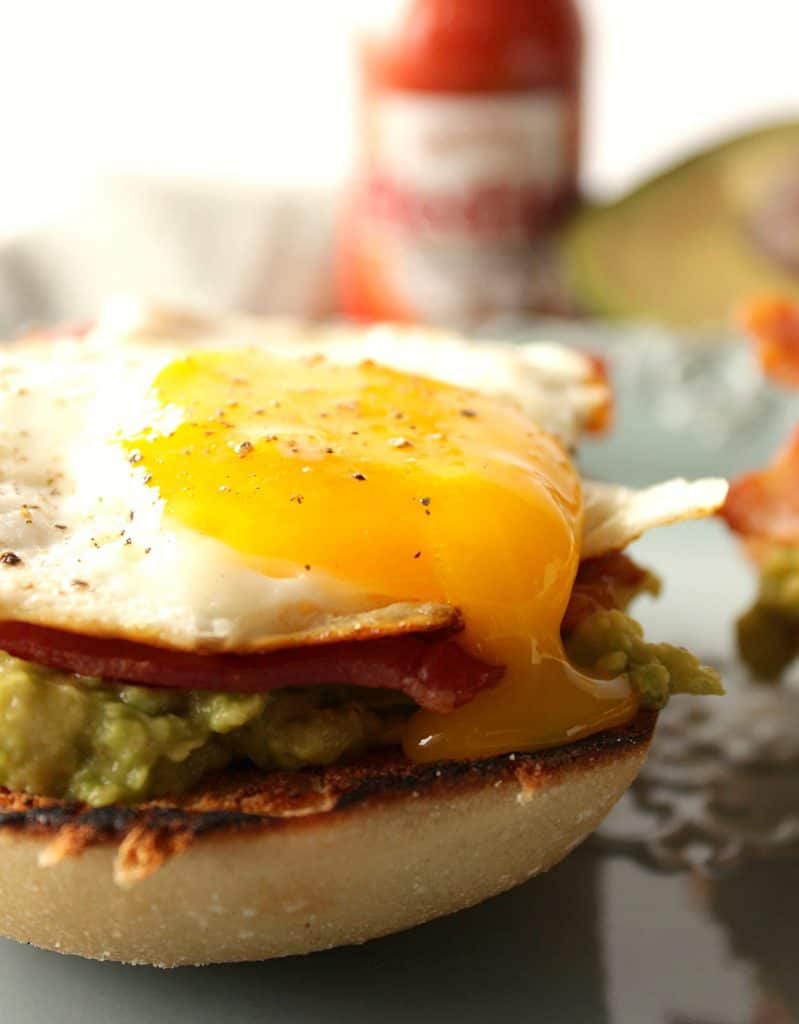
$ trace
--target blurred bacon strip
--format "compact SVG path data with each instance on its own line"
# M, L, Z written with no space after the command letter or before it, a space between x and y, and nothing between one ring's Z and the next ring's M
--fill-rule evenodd
M95 326L94 322L89 320L72 320L48 327L36 327L25 331L15 339L21 341L43 341L63 339L73 339L78 340L84 338Z
M606 392L605 400L593 410L585 424L585 430L589 433L605 433L613 424L615 409L614 397L606 362L603 357L591 352L584 353L594 371L591 379L592 383L603 386Z
M799 543L799 427L794 429L788 441L768 467L745 474L732 483L726 502L720 513L733 530L749 540L765 540L773 543L790 545Z
M625 609L633 596L644 591L656 592L658 585L654 577L622 553L615 552L603 556L583 561L580 565L567 609L561 627L562 636L567 636L587 617L597 611L613 609Z
M720 513L730 527L747 541L752 554L756 556L763 546L799 544L799 428L796 428L769 466L743 475L732 483L726 502ZM765 295L754 298L743 307L739 316L740 325L752 338L758 360L764 372L770 379L793 388L799 388L799 304L779 295Z
M765 374L776 382L799 389L799 304L781 296L760 296L748 302L740 312L739 321L743 329L752 337L757 357Z

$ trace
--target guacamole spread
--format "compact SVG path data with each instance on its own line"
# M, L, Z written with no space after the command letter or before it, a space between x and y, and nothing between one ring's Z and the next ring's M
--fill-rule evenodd
M0 784L11 790L80 800L95 806L134 801L187 790L204 776L235 761L248 760L265 769L325 765L398 740L398 728L413 706L401 695L386 691L359 691L345 686L279 690L266 694L240 694L169 690L110 684L51 670L0 653Z
M752 609L740 618L737 628L738 643L741 656L757 676L765 680L776 680L783 671L799 654L799 548L783 548L772 551L762 564L759 596Z
M262 695L173 690L113 684L49 669L0 653L0 784L14 791L79 800L94 806L137 801L188 790L205 776L236 762L251 762L264 769L327 765L378 747L399 743L403 724L415 707L407 698L392 691L336 686L277 690ZM661 708L673 692L721 693L718 675L683 649L644 641L640 625L620 611L597 611L580 623L567 639L567 654L580 669L606 677L627 673L646 707Z
M586 673L606 678L627 674L631 684L639 694L642 706L657 710L664 707L672 695L679 693L702 695L721 695L724 691L717 671L702 663L686 649L664 643L651 643L644 640L641 625L618 609L598 611L582 621L568 637L566 647L570 660Z

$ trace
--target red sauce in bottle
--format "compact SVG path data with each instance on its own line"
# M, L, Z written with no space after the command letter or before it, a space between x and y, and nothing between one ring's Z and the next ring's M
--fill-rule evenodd
M497 312L547 306L549 297L547 239L577 195L580 78L582 49L580 21L573 0L409 0L389 33L365 39L360 49L361 99L359 167L341 224L336 266L342 311L359 319L466 321Z

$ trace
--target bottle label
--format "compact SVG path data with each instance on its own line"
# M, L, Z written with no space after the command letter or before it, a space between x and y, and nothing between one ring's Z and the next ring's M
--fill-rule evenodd
M535 266L542 261L546 236L574 189L574 159L569 137L571 107L565 95L554 91L507 96L473 97L386 93L373 97L367 122L368 166L361 219L369 261L379 263L382 284L411 315L434 320L473 319L500 310L524 308L534 303L542 282Z

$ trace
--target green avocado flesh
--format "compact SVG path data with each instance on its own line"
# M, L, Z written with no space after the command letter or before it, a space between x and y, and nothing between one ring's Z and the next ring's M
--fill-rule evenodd
M238 694L172 690L116 685L52 670L0 653L0 784L13 791L76 799L95 806L134 801L186 791L208 774L237 761L250 761L265 769L325 765L398 740L400 726L414 706L401 695L386 691L365 691L344 687L320 687L274 691L268 694Z
M712 327L727 322L740 302L756 292L775 291L799 299L799 122L779 124L726 142L668 170L611 205L592 207L578 214L564 235L562 252L569 289L580 308L588 314L621 319L653 319L677 326Z
M111 684L52 670L0 653L0 784L12 791L80 800L94 806L134 802L188 790L205 776L238 762L251 762L265 770L330 764L399 742L403 724L416 705L393 691L324 686L273 691L267 694L235 694L171 690ZM661 708L674 692L722 693L718 675L682 649L644 642L640 625L620 611L599 611L585 619L567 639L567 654L577 666L606 678L626 672L647 707Z
M756 603L737 623L738 648L742 658L759 678L768 681L777 680L782 673L799 654L799 548L784 548L773 551L762 565L759 594Z
M638 692L642 706L655 710L661 710L674 694L721 695L725 693L717 670L701 663L689 650L664 643L645 642L641 625L621 611L614 609L595 613L584 620L567 639L566 648L570 661L588 674L609 678L626 674L632 686Z

